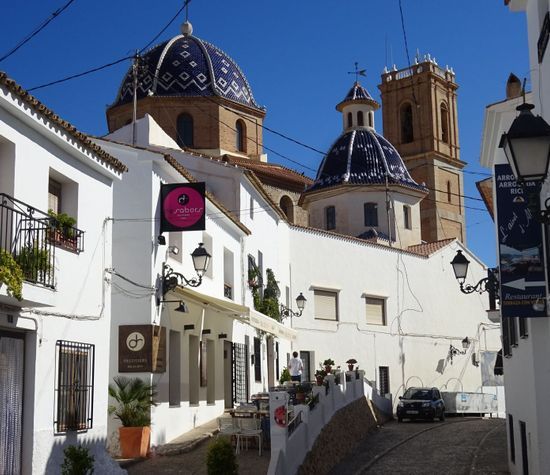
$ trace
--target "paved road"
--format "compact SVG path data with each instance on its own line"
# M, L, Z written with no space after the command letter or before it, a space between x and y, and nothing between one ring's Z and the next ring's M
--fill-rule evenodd
M454 475L507 474L506 434L505 421L501 419L460 418L462 419L449 419L444 423L418 422L408 422L402 423L390 422L361 441L355 451L331 470L331 475L354 474L389 474L426 475L437 474Z

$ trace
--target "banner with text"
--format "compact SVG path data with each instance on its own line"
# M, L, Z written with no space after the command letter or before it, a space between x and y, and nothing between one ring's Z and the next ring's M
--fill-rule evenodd
M206 211L205 194L205 182L197 183L173 184L161 184L161 222L160 233L174 231L188 231L205 230L205 215Z
M503 317L516 317L529 318L546 316L546 287L543 260L543 240L542 225L533 214L528 205L530 193L538 193L536 183L528 182L522 186L517 183L510 166L506 164L495 165L496 195L500 278L501 312Z

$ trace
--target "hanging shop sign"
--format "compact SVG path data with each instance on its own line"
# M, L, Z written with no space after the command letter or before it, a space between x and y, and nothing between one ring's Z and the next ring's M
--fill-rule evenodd
M546 290L545 275L543 263L543 236L541 223L536 219L528 205L530 195L538 192L536 184L531 181L522 186L517 183L509 164L495 165L495 171L500 280L501 312L503 317L518 317L529 318L546 316Z
M120 373L129 372L143 372L162 373L166 371L166 327L154 325L119 325L119 353L118 370Z
M205 230L205 214L206 210L205 193L205 182L197 183L173 184L161 184L161 227L160 232Z

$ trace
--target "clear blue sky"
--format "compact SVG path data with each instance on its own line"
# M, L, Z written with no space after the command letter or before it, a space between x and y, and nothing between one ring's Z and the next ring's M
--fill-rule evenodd
M257 102L267 108L266 125L321 150L327 150L341 131L340 114L333 108L345 95L354 80L348 73L356 60L369 74L361 81L375 98L379 98L377 87L383 67L395 63L399 69L407 65L398 0L340 0L260 1L192 0L188 8L195 35L218 46L238 63L251 84ZM458 94L461 159L468 162L467 172L488 173L478 165L485 105L504 99L506 79L511 71L521 78L529 75L525 18L523 14L511 13L501 0L402 0L411 60L417 50L434 55L439 64L453 66L459 86ZM5 71L23 87L30 88L124 57L145 46L166 24L183 4L183 0L164 0L152 3L139 0L76 0L63 13L27 44L0 65L0 70ZM91 75L34 92L40 100L82 131L96 135L106 134L105 109L114 99L123 76L129 65L129 61ZM67 0L29 0L25 2L8 2L2 6L0 57ZM467 238L469 247L487 264L495 265L494 232L491 219L486 211L467 210ZM322 156L265 132L264 144L302 165L296 165L269 152L269 160L314 175ZM474 183L485 176L465 173L465 195L480 198ZM176 35L184 18L182 14L156 43ZM483 202L467 199L466 206L484 210ZM380 132L382 120L379 114L375 119Z

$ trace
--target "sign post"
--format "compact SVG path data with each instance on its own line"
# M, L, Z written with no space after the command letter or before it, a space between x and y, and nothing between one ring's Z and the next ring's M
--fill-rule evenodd
M501 312L503 318L510 317L531 318L546 317L546 286L543 259L543 240L542 225L536 218L529 207L529 194L538 193L537 185L533 182L528 182L523 185L518 184L510 166L506 164L495 165L499 260L500 278Z

